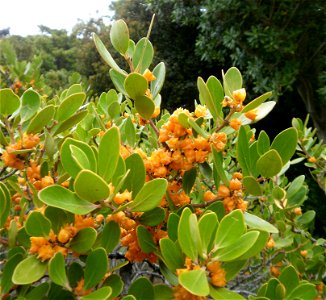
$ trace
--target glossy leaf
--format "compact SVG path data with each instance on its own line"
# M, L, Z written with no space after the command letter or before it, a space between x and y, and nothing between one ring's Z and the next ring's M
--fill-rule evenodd
M156 251L157 249L157 248L154 242L152 235L144 226L140 225L137 228L136 233L137 231L137 237L138 243L141 249L144 253L151 253Z
M148 120L150 119L153 114L155 109L155 105L152 99L146 96L137 96L135 99L135 107L137 111L143 119Z
M234 242L238 240L239 236L240 236L245 233L246 229L243 214L241 210L234 210L223 218L220 223L216 233L215 242L216 245L219 249L227 246L234 243Z
M20 114L22 122L23 122L30 119L38 110L40 106L41 102L40 96L36 91L29 89L24 92L21 98L21 103Z
M124 83L124 87L130 98L134 99L134 100L139 96L143 96L148 88L148 83L145 77L142 75L138 73L130 73L126 78Z
M120 138L119 131L117 127L113 127L107 131L102 138L99 146L98 163L98 173L107 183L111 179L116 169L118 162L120 154Z
M118 244L120 240L120 227L116 222L112 221L111 221L104 225L101 237L101 246L109 253L113 252L113 251Z
M169 269L173 272L177 269L185 267L184 266L184 256L181 251L179 246L169 238L164 238L160 240L160 248L164 261L164 262Z
M208 88L204 81L201 77L198 77L197 84L198 89L200 94L200 97L212 115L215 120L219 115L219 113L216 102L213 101L212 97Z
M209 213L207 213L202 216L199 221L198 224L199 231L202 245L203 253L207 254L207 252L210 252L213 241L215 237L217 228L219 223L218 222L217 215L213 212Z
M8 88L4 88L6 89L0 89L0 114L4 116L5 117L12 114L18 109L20 105L20 101L18 96L14 93L12 89Z
M26 131L28 134L33 133L38 133L42 131L46 125L48 125L53 119L53 118L55 111L55 107L52 105L48 105L40 111L31 119L27 128Z
M108 259L107 254L104 248L98 248L93 251L87 256L85 269L84 273L84 277L85 281L84 288L87 289L95 287L102 279L106 273L108 268Z
M128 294L132 295L137 299L143 299L150 300L154 300L154 291L153 287L151 283L148 279L144 277L140 277L133 282L131 284L128 291Z
M125 71L122 70L116 63L111 55L108 51L103 43L98 36L94 33L93 34L93 39L96 47L100 55L105 62L113 69L117 72L123 75L125 75Z
M247 112L256 108L264 102L270 97L272 96L272 92L267 92L253 100L245 106L241 112L243 113Z
M234 300L242 300L246 299L242 296L232 291L225 288L220 288L212 287L210 284L210 291L209 293L211 297L215 300L227 300L225 299Z
M155 208L142 214L139 219L139 222L144 225L151 226L155 226L163 222L165 218L166 214L164 209L161 207L155 207Z
M73 94L64 99L62 103L59 106L56 113L56 119L60 122L61 122L67 119L73 115L80 107L84 101L86 97L86 93L82 92L80 93Z
M112 291L111 287L106 286L98 289L90 294L89 294L85 296L80 297L80 300L106 300L110 298Z
M150 83L150 87L153 99L155 99L161 90L162 89L165 78L166 72L166 68L164 62L160 62L153 70L153 74L156 78L155 80Z
M144 212L149 211L154 208L158 206L162 199L166 191L167 185L167 180L160 178L154 179L146 183L145 184L131 203L130 202L129 209L133 212Z
M51 222L41 213L37 211L34 211L29 214L25 224L25 228L27 233L31 236L42 237L46 237L49 235L51 228Z
M149 67L152 62L154 54L154 50L152 45L150 41L146 38L145 37L141 39L140 39L136 45L133 56L133 66L135 70L141 72L139 73L144 73L145 70Z
M260 185L257 181L253 176L247 176L243 178L243 183L246 192L255 196L261 196L262 194L262 190Z
M255 215L245 212L244 215L245 224L254 229L256 229L264 231L271 233L278 233L278 229L271 224Z
M189 208L185 208L182 213L178 226L178 241L183 252L190 258L194 261L197 259L199 248L198 250L198 246L199 240L198 242L199 231L198 226L196 223L193 227L191 224L195 223L192 219L192 214ZM198 232L193 232L196 231Z
M55 283L68 289L70 289L70 288L65 268L65 260L63 254L60 252L58 252L50 259L48 267L48 272L51 280Z
M26 284L30 284L34 282L39 280L42 276L43 277L46 271L47 267L47 263L43 263L34 256L30 256L20 262L16 267L13 274L12 280L14 284L22 285Z
M110 31L110 40L113 46L119 53L124 54L127 52L129 44L129 32L127 24L121 19L113 22Z
M110 194L110 190L108 184L99 176L95 173L89 170L82 170L77 176L74 185L74 189L79 197L83 199L92 203L107 199Z
M199 269L181 273L178 277L179 279L179 283L187 290L192 294L199 296L207 296L209 293L209 287L205 271L203 269Z
M52 185L40 191L38 195L40 200L44 203L50 206L56 207L67 211L76 214L84 215L96 209L98 205L95 205L89 202L79 198L76 194L65 188L61 186L57 185Z
M231 68L227 70L223 77L223 83L226 96L227 95L231 97L232 97L232 92L234 91L242 88L242 76L239 70L235 67L231 67Z
M285 130L278 134L273 141L271 145L271 149L275 149L277 151L281 158L284 166L287 162L288 162L295 152L297 145L297 141L298 137L296 129L292 127Z
M225 261L231 261L240 257L248 251L256 241L258 239L259 233L258 231L251 231L244 234L237 239L237 241L222 248L218 248L218 249L213 255L214 259L224 262Z
M281 170L283 165L282 160L280 156L276 150L273 149L268 151L259 158L256 164L257 170L263 177L270 178L277 175Z
M95 242L97 235L95 228L87 227L80 230L75 237L71 240L70 245L71 249L76 252L82 254L88 252L92 247Z

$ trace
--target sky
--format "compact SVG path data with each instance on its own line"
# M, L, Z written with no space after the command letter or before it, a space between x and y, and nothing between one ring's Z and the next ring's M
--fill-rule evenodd
M93 17L104 17L104 22L109 24L109 18L103 16L108 16L113 13L109 11L110 0L17 0L11 1L5 0L0 2L0 30L10 27L10 35L17 35L25 36L29 35L40 34L39 25L44 25L53 29L66 29L69 33L78 20L79 19L86 21Z

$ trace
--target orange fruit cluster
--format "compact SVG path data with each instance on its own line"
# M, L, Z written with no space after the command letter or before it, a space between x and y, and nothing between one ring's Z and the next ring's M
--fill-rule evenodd
M3 161L5 166L20 170L24 169L24 159L26 156L26 154L17 154L11 153L18 150L27 149L31 149L35 147L40 142L40 138L36 135L30 134L28 135L24 134L23 139L18 141L17 143L7 146L1 157Z
M234 110L239 112L240 111L243 109L243 101L245 100L246 96L246 90L243 88L242 88L232 92L232 96L231 98L227 96L224 99L222 103L223 107L229 107Z
M192 294L180 285L178 285L173 287L173 299L178 300L203 300L207 299L206 297L202 296L197 296Z
M185 205L190 203L190 197L183 191L182 187L182 183L179 181L174 180L174 181L168 183L168 187L167 190L170 198L173 202L176 207L181 207Z
M76 287L75 287L73 291L76 296L84 296L90 294L92 290L91 289L85 290L84 287L84 278L83 278L79 280Z
M51 231L48 238L42 237L30 237L31 245L30 249L30 253L35 254L37 254L37 258L38 258L43 262L52 258L55 254L55 253L60 252L65 256L67 255L68 251L68 249L59 245L57 238L57 237L51 229Z
M241 184L242 174L237 172L233 174L233 178L230 180L229 187L229 193L226 187L222 185L219 188L218 196L224 198L223 201L224 207L226 212L229 212L235 209L241 209L242 211L246 211L248 202L243 200L242 182Z
M210 273L209 274L211 280L211 284L218 287L224 287L226 284L226 277L225 279L226 274L225 270L222 268L220 262L216 261L212 262L211 262L207 265L207 269Z

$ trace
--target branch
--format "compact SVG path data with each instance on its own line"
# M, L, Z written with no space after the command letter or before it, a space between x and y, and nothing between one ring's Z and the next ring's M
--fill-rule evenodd
M15 169L11 171L7 174L1 177L0 176L0 181L2 181L6 179L7 178L8 178L13 175L19 170Z

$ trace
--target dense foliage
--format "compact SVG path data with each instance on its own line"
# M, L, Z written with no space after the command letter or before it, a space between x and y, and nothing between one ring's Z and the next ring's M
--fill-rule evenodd
M325 239L313 238L308 228L315 218L315 211L302 211L301 207L307 199L308 190L303 174L290 181L287 177L288 170L303 160L321 186L325 186L325 145L315 137L316 133L297 117L292 120L292 126L280 132L273 139L263 130L256 136L252 124L267 116L277 103L271 99L272 92L267 92L255 98L248 97L240 71L233 67L222 73L221 80L214 76L197 79L198 99L192 112L180 107L171 114L161 108L161 93L166 73L165 63L160 62L153 65L154 49L148 35L135 41L130 38L129 29L122 19L113 23L109 33L110 43L123 63L113 57L97 34L92 35L98 52L109 68L109 74L115 88L103 91L99 97L93 97L83 84L75 83L59 91L51 89L51 96L44 94L47 88L37 64L19 61L12 55L11 62L4 70L6 80L22 76L12 84L0 89L1 149L0 194L0 222L1 254L4 262L1 277L1 299L123 299L242 299L295 299L316 300L325 297ZM70 80L81 80L75 74Z

